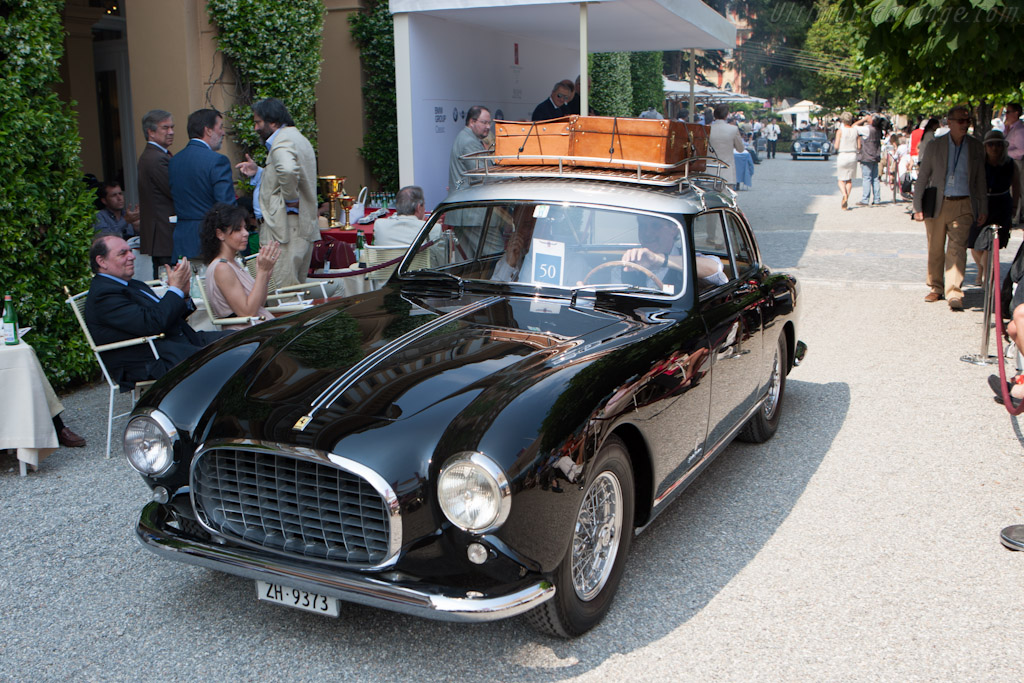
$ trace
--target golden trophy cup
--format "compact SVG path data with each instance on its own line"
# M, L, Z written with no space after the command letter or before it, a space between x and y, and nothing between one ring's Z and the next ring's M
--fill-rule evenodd
M345 223L342 229L349 230L354 229L350 222L350 212L353 207L356 198L346 195L345 195L340 198L340 203L345 212Z
M329 208L328 217L328 225L331 229L342 225L340 221L342 206L341 199L346 195L344 185L346 177L342 176L327 175L325 176L319 176L320 193L326 198Z

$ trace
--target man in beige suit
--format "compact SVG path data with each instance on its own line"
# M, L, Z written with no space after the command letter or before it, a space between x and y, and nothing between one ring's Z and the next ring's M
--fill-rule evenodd
M279 286L286 286L306 281L314 241L318 236L316 156L310 142L295 128L294 123L283 103L275 98L268 98L253 104L254 127L268 149L266 164L262 169L247 155L247 160L235 166L256 186L254 206L257 220L261 246L277 240L281 246L281 253L274 269L274 277Z
M967 134L970 118L969 109L958 105L948 113L949 135L935 139L927 145L927 153L921 156L918 178L914 188L914 220L925 222L927 241L927 285L930 290L924 301L931 303L945 298L951 310L958 311L963 309L963 285L968 237L973 224L983 225L988 211L984 145L978 140ZM935 195L934 216L924 216L923 198L926 188L932 188Z

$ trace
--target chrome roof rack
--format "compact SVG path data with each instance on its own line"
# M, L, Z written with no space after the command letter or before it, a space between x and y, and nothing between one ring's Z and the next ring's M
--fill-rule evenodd
M725 167L727 163L714 156L688 158L673 164L665 164L631 160L558 155L497 155L489 150L465 154L461 158L477 162L477 168L466 170L464 174L474 179L515 177L524 178L561 178L606 180L627 183L663 187L675 187L680 191L687 187L723 192L726 185L720 176L704 172L692 172L689 167L695 162L704 161L706 166ZM595 164L607 165L612 163L623 167L619 168L599 167ZM516 164L515 161L532 161L534 164Z

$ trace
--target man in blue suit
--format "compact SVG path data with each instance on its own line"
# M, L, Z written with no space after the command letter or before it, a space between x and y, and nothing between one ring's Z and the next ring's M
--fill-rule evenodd
M173 261L184 256L195 260L199 255L199 226L207 211L217 202L236 204L232 178L231 163L227 157L216 152L220 149L225 134L222 114L214 109L199 109L188 116L187 130L190 140L184 149L169 161L169 182L177 218L173 236L174 242Z

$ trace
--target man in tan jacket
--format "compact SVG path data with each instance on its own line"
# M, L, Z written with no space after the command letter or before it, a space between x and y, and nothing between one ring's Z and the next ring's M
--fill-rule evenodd
M948 113L949 135L935 138L927 147L927 154L921 155L918 179L914 188L914 220L925 222L927 242L927 285L930 290L924 301L931 303L945 298L951 310L963 310L963 284L969 233L973 224L983 225L988 213L988 207L984 145L977 139L967 134L971 114L966 107L956 106ZM933 215L925 215L924 196L927 189L934 195Z
M281 254L274 268L274 278L279 286L286 286L306 281L314 241L318 236L316 156L310 142L297 130L284 104L275 98L268 98L253 104L254 127L268 149L266 164L262 169L247 155L247 160L235 166L256 186L254 208L259 228L260 244L265 245L275 241L281 244Z

